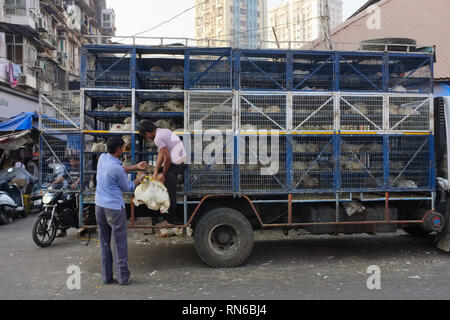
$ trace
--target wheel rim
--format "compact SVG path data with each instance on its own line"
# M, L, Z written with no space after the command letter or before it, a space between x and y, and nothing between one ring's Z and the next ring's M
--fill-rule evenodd
M54 225L49 218L41 218L38 224L36 233L38 241L42 244L46 244L52 241L54 233L56 232ZM47 227L49 227L49 223L51 223L50 228Z
M223 224L219 224L212 228L209 234L208 239L208 243L213 252L219 255L225 256L234 254L239 249L240 245L240 238L238 233L236 229L231 226Z

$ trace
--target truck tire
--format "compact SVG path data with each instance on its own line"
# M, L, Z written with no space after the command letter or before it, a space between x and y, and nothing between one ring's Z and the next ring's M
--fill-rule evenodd
M215 268L226 267L235 267L241 265L249 256L253 248L253 230L250 223L246 217L236 210L229 208L216 208L204 214L200 219L195 229L194 238L195 249L200 258L208 265Z

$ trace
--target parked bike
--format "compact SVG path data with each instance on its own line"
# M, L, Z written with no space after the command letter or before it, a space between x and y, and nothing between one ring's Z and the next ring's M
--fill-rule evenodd
M16 177L13 173L13 168L8 168L6 176L5 174L0 177L0 224L4 224L11 223L13 218L21 217L25 217L26 213L23 201L22 193L19 187L15 184L9 184L10 181Z
M67 187L63 187L62 189L54 190L50 186L42 197L42 211L38 216L33 224L32 235L34 242L41 247L47 247L51 245L56 236L57 230L79 227L77 198L75 193L71 192L67 192Z

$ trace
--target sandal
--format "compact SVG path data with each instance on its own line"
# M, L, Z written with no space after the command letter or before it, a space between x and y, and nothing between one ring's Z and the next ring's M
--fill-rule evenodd
M66 236L68 234L66 233L58 233L60 234L56 235L56 238L61 238Z

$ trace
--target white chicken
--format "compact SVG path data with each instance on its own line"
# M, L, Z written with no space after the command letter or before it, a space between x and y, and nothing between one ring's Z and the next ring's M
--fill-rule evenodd
M251 132L259 130L257 128L257 126L254 126L250 124L246 124L241 126L241 130L247 131L251 131Z
M273 105L274 106L270 106L265 109L265 113L281 113L281 108L279 106Z
M107 146L105 142L101 142L97 143L94 142L92 145L91 150L91 152L107 152Z
M113 126L112 124L110 131L131 131L131 124L114 124Z
M132 117L128 117L124 119L123 124L131 124L132 122Z
M146 178L135 190L133 201L136 207L144 204L151 210L158 210L162 213L167 213L170 206L170 202L169 195L165 186L161 183L155 180Z
M346 152L359 153L364 146L364 145L351 144L347 144L343 146L343 151Z
M146 101L146 102L140 105L139 110L141 112L154 112L159 107L157 103L153 101Z
M184 112L184 105L182 101L178 100L169 100L168 102L164 103L164 109L168 110L166 111L177 112Z
M162 67L158 66L154 66L149 70L152 72L164 72L164 69Z
M170 70L170 72L178 73L182 73L184 72L184 68L181 66L172 66Z
M169 129L173 131L175 130L176 126L173 119L161 119L155 122L156 127L161 128Z
M294 141L293 144L293 150L294 152L303 153L315 153L319 151L319 145L315 144L307 143L298 143Z
M303 186L306 188L314 188L319 186L319 180L316 178L308 178L304 180Z

